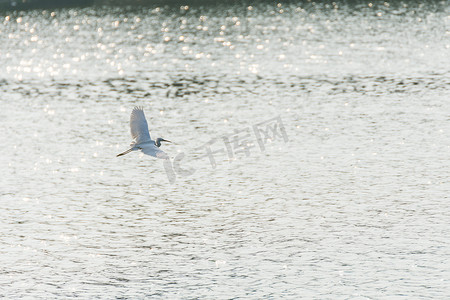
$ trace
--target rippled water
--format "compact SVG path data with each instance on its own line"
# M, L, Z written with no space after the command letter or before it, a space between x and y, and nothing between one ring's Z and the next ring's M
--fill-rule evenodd
M0 237L0 297L64 298L80 296L86 298L282 298L355 299L376 298L444 298L449 296L450 213L448 176L450 137L448 5L444 2L340 5L308 4L213 5L201 7L94 8L16 12L4 15L0 28L0 122L1 126ZM182 169L195 172L167 174L163 161L133 153L116 159L115 155L126 149L131 139L128 130L129 113L135 105L144 106L153 137L161 136L176 143L162 147L174 160L183 156ZM237 145L224 143L223 136L231 137L235 132L246 133L252 147L229 158L226 151L214 154L218 166L213 168L203 146L215 138L215 150ZM279 135L264 141L264 152L257 142L254 129L278 116L284 126L288 140Z

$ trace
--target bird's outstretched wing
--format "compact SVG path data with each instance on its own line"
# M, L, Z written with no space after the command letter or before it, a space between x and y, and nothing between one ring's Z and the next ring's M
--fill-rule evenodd
M150 155L157 158L164 159L169 159L169 157L165 152L161 150L155 145L146 145L140 149L145 154Z
M130 118L130 127L131 135L133 139L137 144L151 140L149 131L148 126L143 109L142 107L135 107L132 112Z

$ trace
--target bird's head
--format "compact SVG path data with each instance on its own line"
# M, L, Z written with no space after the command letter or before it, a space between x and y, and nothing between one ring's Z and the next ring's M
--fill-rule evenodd
M171 143L171 141L163 139L164 138L157 138L155 143L157 147L160 147L161 146L161 142L167 142Z

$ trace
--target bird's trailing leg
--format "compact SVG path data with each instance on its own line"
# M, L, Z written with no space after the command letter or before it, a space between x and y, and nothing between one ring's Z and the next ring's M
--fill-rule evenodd
M121 153L116 156L117 157L127 154L135 149L131 148L127 150L126 151Z

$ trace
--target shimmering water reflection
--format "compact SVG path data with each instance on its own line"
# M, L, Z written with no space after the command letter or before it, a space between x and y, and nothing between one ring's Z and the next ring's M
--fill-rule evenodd
M30 297L139 298L345 298L444 298L450 294L448 258L450 218L448 174L449 154L448 38L445 32L448 8L443 2L390 4L386 2L360 5L293 4L241 6L213 5L205 7L95 8L15 12L3 17L0 27L0 102L1 146L0 228L0 296L8 298ZM133 153L119 159L114 156L129 146L128 119L133 105L144 105L153 137L162 136L176 143L163 148L173 158L185 152L182 168L197 170L189 176L178 176L171 185L164 170L163 162ZM195 147L278 116L282 119L288 138L268 141L263 152L256 143L249 151L237 153L233 159L218 158L215 170Z

